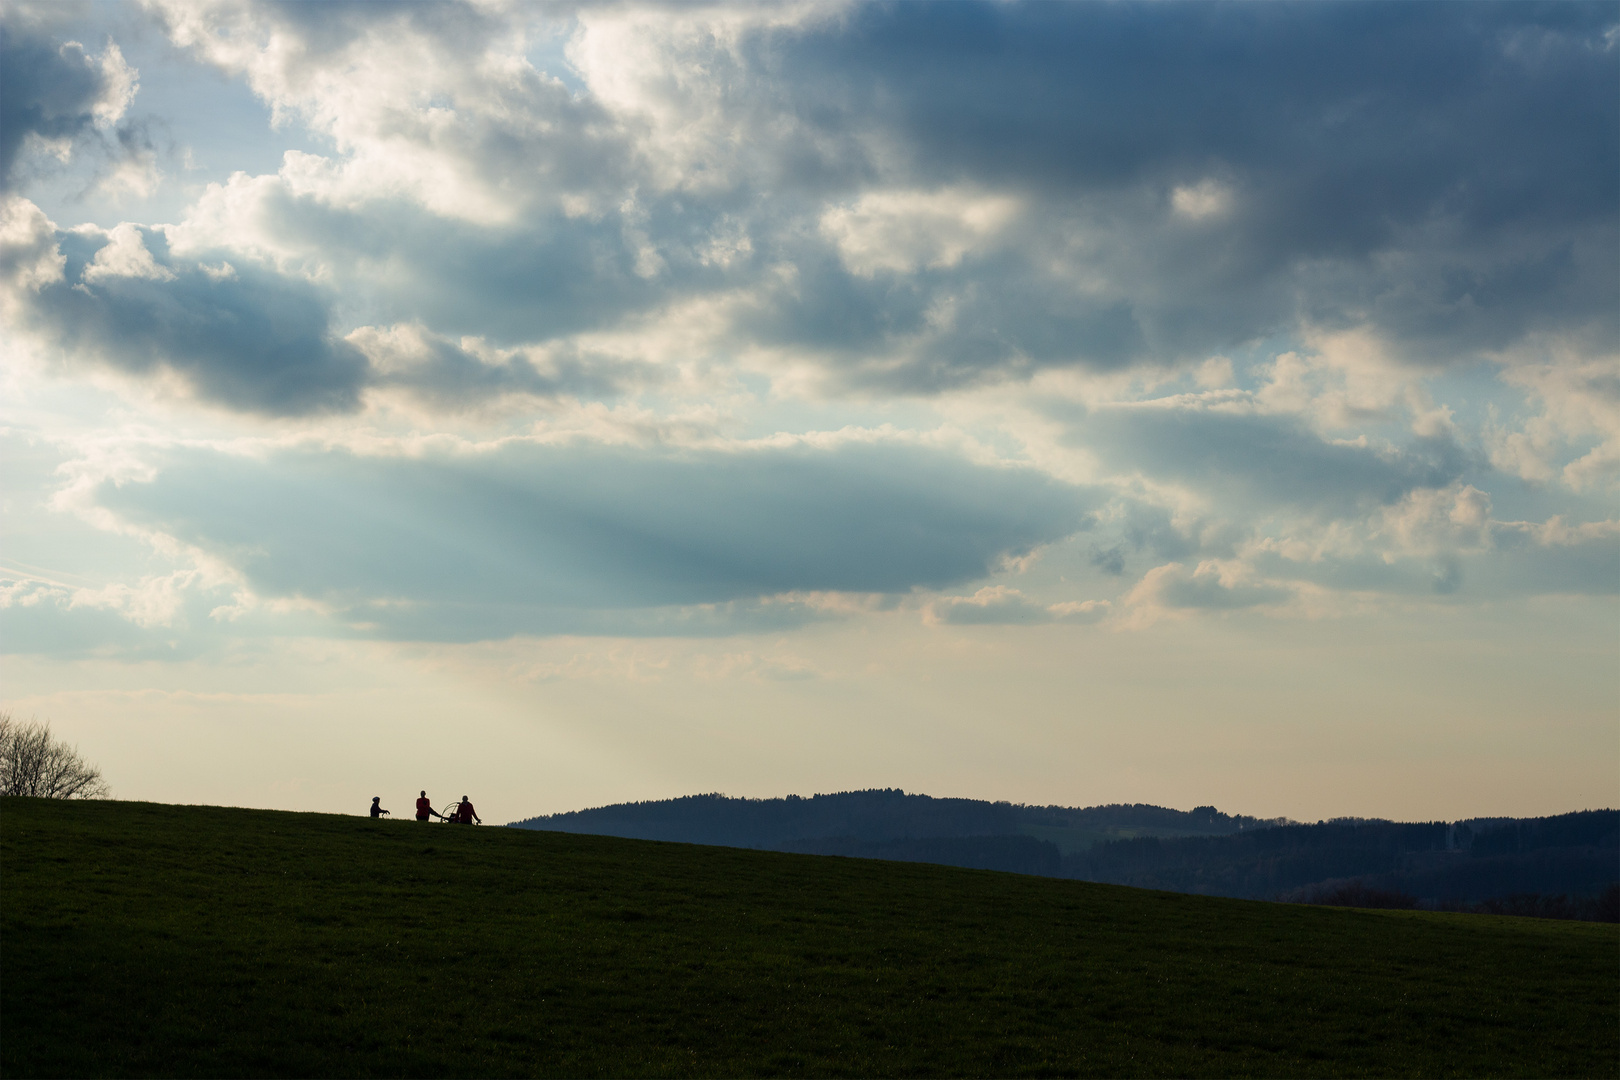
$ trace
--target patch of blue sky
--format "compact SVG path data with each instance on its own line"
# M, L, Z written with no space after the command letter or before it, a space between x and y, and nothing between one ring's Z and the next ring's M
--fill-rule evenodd
M123 221L178 223L208 183L223 183L236 172L258 175L277 173L288 150L324 155L332 152L331 140L310 131L292 113L273 124L271 108L241 79L229 76L172 44L164 33L131 4L96 0L81 6L82 16L74 20L73 32L91 55L100 56L111 41L138 75L139 87L121 120L136 145L145 145L156 180L147 188L105 181L121 150L115 132L77 146L69 161L56 167L35 163L36 177L23 192L63 227L91 223L107 229Z
M531 37L525 57L536 70L560 81L576 96L589 95L590 89L567 55L567 48L578 28L577 21L571 17L554 19L544 19L535 27L531 28Z
M81 455L41 431L10 426L0 429L0 457L5 461L5 481L0 524L0 568L17 579L34 580L60 590L99 589L111 584L137 580L143 575L168 572L186 566L184 560L159 554L146 541L92 524L57 499L71 479L61 468Z

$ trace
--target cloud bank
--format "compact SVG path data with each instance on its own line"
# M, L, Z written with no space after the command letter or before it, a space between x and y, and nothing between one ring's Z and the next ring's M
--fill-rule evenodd
M123 161L145 122L137 47L59 9L8 8L0 47L0 302L16 367L49 384L113 393L142 419L35 427L64 452L54 512L169 553L179 621L208 589L314 613L351 633L444 640L569 631L701 633L824 617L808 595L907 597L931 626L1149 626L1156 617L1308 617L1391 599L1451 603L1614 590L1620 474L1620 61L1612 6L980 4L709 6L298 5L152 2L130 15L170 51L141 53L177 83L241 85L300 143L275 169L167 178L183 212L167 220L71 212L58 165L90 154ZM22 573L15 596L93 608Z
M311 602L364 629L392 636L452 639L642 625L604 612L765 601L809 593L902 594L981 578L1002 561L1071 534L1086 525L1086 494L1027 470L985 468L915 447L861 443L820 451L798 447L674 454L511 441L457 453L375 456L343 450L286 450L259 457L180 448L161 455L150 481L101 484L95 502L132 526L208 553L234 568L258 598Z
M1405 363L1447 364L1508 351L1550 333L1592 348L1616 339L1617 150L1611 13L1597 4L1549 8L1319 5L920 5L764 9L585 9L559 24L543 11L440 5L432 10L155 4L172 39L333 143L330 157L294 152L275 176L236 175L210 188L169 239L185 253L229 252L232 265L321 281L372 325L415 320L446 336L479 335L498 345L545 345L640 322L654 328L702 304L711 322L703 346L724 356L784 354L813 365L827 385L921 394L1063 366L1102 371L1186 362L1297 326L1361 328L1387 342ZM113 113L123 83L81 54L30 41L13 68L20 131L78 131ZM352 356L337 350L248 397L196 377L199 393L236 408L294 412L313 401L354 408L330 388L352 381ZM545 39L567 36L563 63L538 68L529 55ZM119 307L115 320L150 322L164 295Z

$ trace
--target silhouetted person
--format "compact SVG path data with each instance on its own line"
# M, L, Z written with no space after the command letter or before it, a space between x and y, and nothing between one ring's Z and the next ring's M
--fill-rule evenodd
M375 819L381 816L388 816L390 812L380 807L380 797L374 797L370 809L370 816Z
M424 822L428 821L430 817L440 817L443 821L443 816L433 809L427 796L424 789L416 803L416 820Z
M454 819L457 823L470 824L476 819L480 825L482 820L477 817L473 805L465 794L454 812Z

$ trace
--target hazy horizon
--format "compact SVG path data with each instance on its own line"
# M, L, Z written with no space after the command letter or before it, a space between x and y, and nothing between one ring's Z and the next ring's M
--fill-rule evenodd
M709 791L754 798L878 788L1040 805L1139 803L1293 819L1531 817L1620 804L1620 26L1613 4L794 4L790 5L270 4L152 0L0 8L0 448L5 472L0 580L0 708L44 721L101 767L117 798L351 812L469 794L487 822Z

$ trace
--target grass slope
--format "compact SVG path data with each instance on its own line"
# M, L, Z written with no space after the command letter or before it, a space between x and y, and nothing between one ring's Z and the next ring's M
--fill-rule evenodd
M1620 932L1613 926L1421 913L1362 912L1196 897L978 871L491 828L458 828L335 816L129 803L66 803L0 799L0 1070L6 1075L939 1075L1614 1075L1620 1056Z

